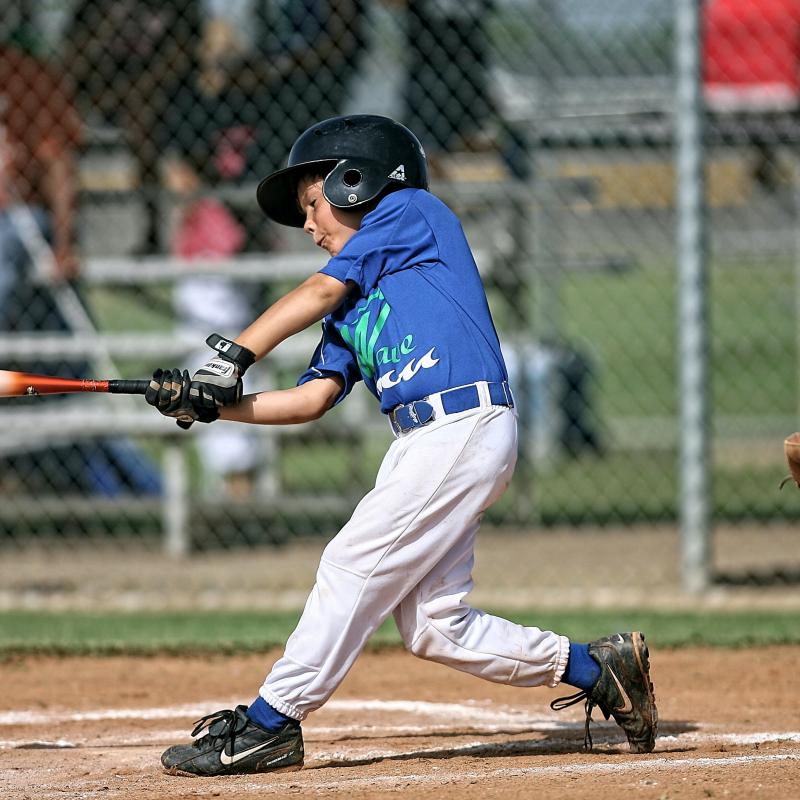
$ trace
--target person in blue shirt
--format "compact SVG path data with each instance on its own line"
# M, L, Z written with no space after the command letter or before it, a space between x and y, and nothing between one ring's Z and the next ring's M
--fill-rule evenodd
M567 683L580 691L553 704L556 709L586 700L586 746L590 748L589 721L595 705L624 728L632 752L651 752L658 724L646 643L641 632L619 633L580 645L557 633L520 625L469 606L475 537L484 511L508 488L517 458L517 419L507 373L482 284L462 227L451 210L427 190L427 167L423 149L411 130L383 116L357 115L324 120L302 134L289 153L288 166L262 180L257 195L262 210L276 222L304 229L330 257L322 269L276 302L232 342L212 333L207 342L217 353L191 377L186 370L156 370L145 399L183 426L220 418L258 424L287 424L315 420L344 399L360 379L377 399L395 435L373 486L323 552L313 588L299 622L252 704L212 713L197 723L192 744L171 746L162 754L162 764L171 773L209 775L299 769L305 756L300 721L331 697L373 632L392 614L406 647L414 654L499 683L523 687ZM322 336L309 365L294 388L242 396L242 374L282 340L321 321Z

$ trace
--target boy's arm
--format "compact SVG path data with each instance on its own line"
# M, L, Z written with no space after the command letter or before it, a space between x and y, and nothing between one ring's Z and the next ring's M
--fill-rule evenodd
M323 273L316 273L273 304L234 340L239 344L249 349L258 360L268 353L279 343L290 336L303 330L320 320L339 306L351 290L351 286Z
M284 390L267 391L244 396L238 405L220 408L220 419L257 424L271 424L276 425L301 423L317 419L330 409L344 387L344 381L339 376L327 376L309 381L299 386Z
M219 352L193 374L191 395L199 411L212 412L219 408L239 404L242 394L242 377L247 369L285 339L317 322L339 306L352 286L322 273L317 273L276 302L234 340L234 346L214 333L206 342Z

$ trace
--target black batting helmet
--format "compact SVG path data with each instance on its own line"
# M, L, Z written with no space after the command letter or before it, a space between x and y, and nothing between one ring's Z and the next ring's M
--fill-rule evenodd
M341 209L356 209L373 200L388 186L393 184L423 189L428 189L427 163L424 151L418 139L408 128L389 118L375 115L350 115L331 118L316 124L301 134L291 149L286 167L271 174L262 180L257 190L258 203L267 216L279 223L295 227L303 227L306 218L297 205L297 186L300 176L318 168L321 175L325 175L322 192L330 204Z

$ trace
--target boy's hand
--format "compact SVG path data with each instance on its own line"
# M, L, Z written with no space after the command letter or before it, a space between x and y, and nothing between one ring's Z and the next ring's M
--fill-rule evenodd
M157 369L153 374L150 384L145 394L145 398L148 403L158 409L163 415L176 418L180 427L186 429L195 421L209 423L219 418L219 412L216 406L209 408L202 406L196 406L193 400L193 386L187 370L165 370Z
M226 406L236 405L241 399L243 392L242 377L247 369L255 362L255 356L249 349L223 338L213 333L206 341L209 346L218 351L218 355L212 358L196 371L192 377L191 397L195 406L211 411Z

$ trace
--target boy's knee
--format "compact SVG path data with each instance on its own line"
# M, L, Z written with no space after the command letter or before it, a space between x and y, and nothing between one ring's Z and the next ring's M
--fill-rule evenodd
M407 649L417 657L435 661L451 657L454 648L458 648L471 611L459 607L446 614L439 614L422 619L418 624L413 636L404 639Z
M414 636L406 642L406 647L414 656L425 659L431 660L435 660L435 638L432 633L429 622L424 627L421 631L416 631Z
M405 649L418 657L425 658L428 646L428 640L427 633L430 621L428 617L424 615L422 606L400 608L395 614L395 621Z

